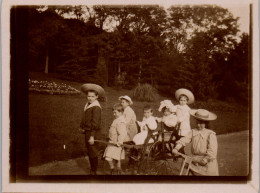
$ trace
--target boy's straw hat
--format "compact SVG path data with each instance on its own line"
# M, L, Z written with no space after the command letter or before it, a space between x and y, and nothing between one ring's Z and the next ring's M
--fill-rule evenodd
M179 89L175 92L175 96L176 100L180 101L179 100L180 95L184 95L188 97L187 105L188 104L192 104L194 101L195 100L194 97L193 93L187 89L183 88L180 89Z
M99 97L103 97L105 96L105 92L103 88L100 86L96 84L88 83L87 84L83 84L81 87L81 91L86 94L87 94L89 90L93 90L97 92L99 96Z
M196 119L206 121L212 121L216 119L217 119L217 115L208 111L204 109L192 109L191 111L190 109L190 114Z
M133 103L130 97L126 95L125 96L121 96L120 95L119 100L123 99L127 100L130 104L131 106Z

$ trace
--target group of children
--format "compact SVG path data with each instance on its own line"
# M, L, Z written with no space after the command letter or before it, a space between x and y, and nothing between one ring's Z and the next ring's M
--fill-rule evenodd
M176 136L177 144L173 150L176 155L179 151L183 153L183 147L189 143L193 143L191 150L194 155L194 163L192 168L193 174L218 175L218 171L216 159L217 147L216 137L213 131L206 129L208 122L215 119L214 114L208 111L200 109L195 111L191 110L188 105L194 103L194 96L188 89L179 89L175 92L175 96L179 104L175 105L169 100L165 100L161 101L160 106L158 110L163 113L163 117L153 117L153 110L151 106L145 106L143 110L143 120L140 122L136 120L136 115L132 108L130 107L133 103L129 96L120 96L119 99L120 103L115 104L113 107L113 114L115 118L112 123L109 130L109 141L103 156L108 162L111 170L111 174L122 174L121 164L121 160L125 158L125 152L122 145L126 142L134 142L135 145L140 145L148 143L153 143L153 139L149 135L157 133L158 124L161 122L165 130L176 132ZM88 101L84 109L80 131L85 134L86 144L90 162L91 170L91 174L96 175L98 161L97 157L98 155L94 141L95 141L95 134L101 121L101 107L97 100L98 97L104 96L105 90L101 87L94 84L83 84L81 90L87 94ZM196 118L198 127L191 131L190 122L190 115ZM179 124L178 130L175 130L177 124ZM209 170L210 163L212 165Z

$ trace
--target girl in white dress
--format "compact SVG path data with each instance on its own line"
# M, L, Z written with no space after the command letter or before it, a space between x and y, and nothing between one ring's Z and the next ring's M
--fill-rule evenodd
M190 113L189 113L191 109L190 108L188 105L188 104L192 104L194 101L194 96L191 91L181 88L183 89L178 89L175 93L176 100L179 101L179 105L176 105L177 108L176 115L177 113L178 123L180 123L179 131L178 133L179 137L182 137L187 135L191 129L190 124Z

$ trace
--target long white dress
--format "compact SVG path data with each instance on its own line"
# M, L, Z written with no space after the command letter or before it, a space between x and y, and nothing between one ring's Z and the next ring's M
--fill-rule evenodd
M190 123L190 111L191 109L187 106L189 105L176 105L177 107L176 115L177 115L178 120L180 123L179 131L178 135L181 136L186 136L189 132L191 130Z

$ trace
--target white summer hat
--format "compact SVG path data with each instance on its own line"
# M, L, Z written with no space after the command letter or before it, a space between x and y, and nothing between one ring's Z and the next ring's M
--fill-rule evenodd
M121 96L120 95L119 100L123 99L127 100L130 104L131 106L133 103L130 97L126 95L125 96Z
M161 111L164 107L165 107L170 110L171 113L176 112L177 108L178 107L174 106L174 104L169 100L164 100L160 102L160 106L158 110L159 110L160 113Z

